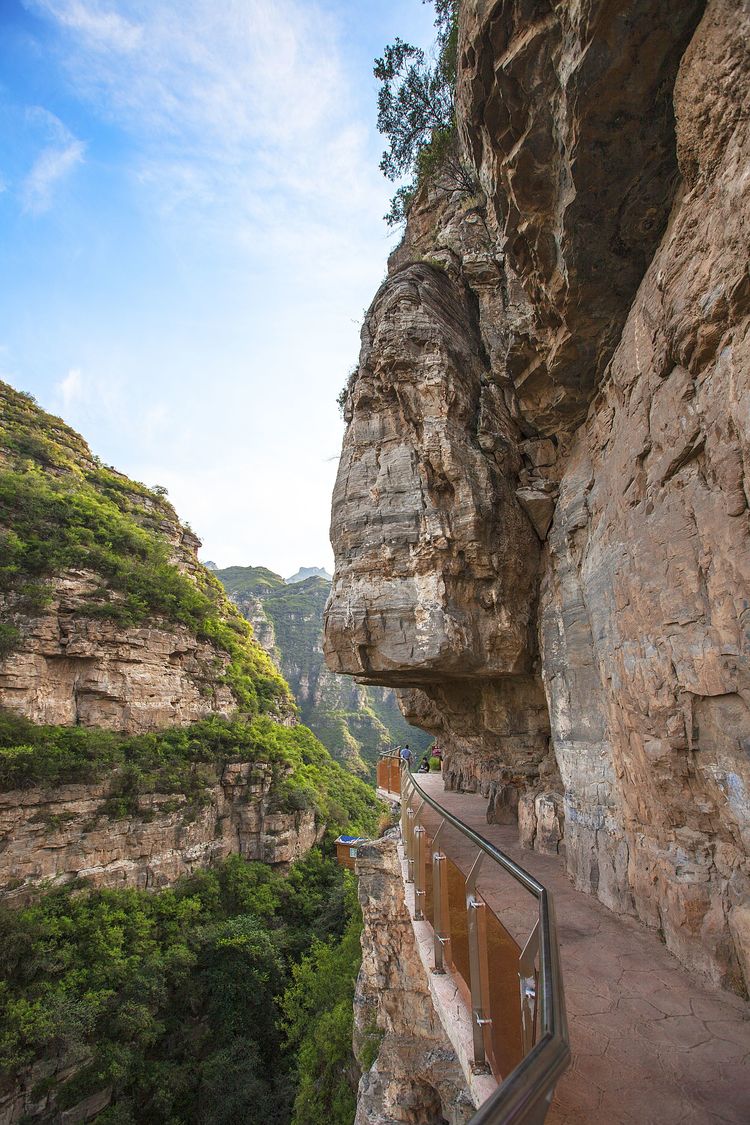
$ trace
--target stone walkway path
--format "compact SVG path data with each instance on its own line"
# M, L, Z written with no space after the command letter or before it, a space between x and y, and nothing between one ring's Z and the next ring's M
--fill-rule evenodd
M573 1059L572 1065L559 1084L546 1125L730 1125L750 1125L750 1005L731 994L707 986L684 970L655 934L634 920L613 914L592 897L574 889L559 860L519 848L516 828L486 824L486 801L478 795L444 792L440 775L424 775L416 780L444 807L521 864L552 891L556 911ZM534 904L530 896L519 897L516 883L486 862L478 885L482 894L511 932L525 930ZM457 832L440 842L466 872L476 852Z

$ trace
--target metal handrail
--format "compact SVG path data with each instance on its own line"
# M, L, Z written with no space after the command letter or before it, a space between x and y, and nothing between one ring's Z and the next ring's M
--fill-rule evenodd
M409 785L422 802L432 808L444 823L451 825L520 884L538 900L539 971L540 979L536 1010L542 1017L539 1039L471 1119L470 1125L541 1125L551 1102L555 1084L570 1063L570 1049L554 909L549 893L538 880L503 852L444 808L422 788L408 769L401 769L402 808L406 810L411 794L406 791ZM411 820L417 822L419 810Z

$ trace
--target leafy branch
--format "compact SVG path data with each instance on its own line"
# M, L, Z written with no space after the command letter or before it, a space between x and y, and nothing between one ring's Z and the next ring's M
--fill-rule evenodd
M390 212L384 217L390 226L404 220L417 187L423 179L448 163L457 167L447 170L452 181L458 173L458 187L467 174L455 154L455 98L458 0L431 0L435 3L437 36L435 61L431 62L422 50L398 38L384 49L383 56L375 60L374 74L381 84L378 96L377 128L389 141L379 165L385 176L395 182L409 175L408 183L399 186L391 202Z

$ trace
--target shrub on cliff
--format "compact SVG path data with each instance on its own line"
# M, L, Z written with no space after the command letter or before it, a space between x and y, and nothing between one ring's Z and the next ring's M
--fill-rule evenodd
M377 128L388 140L388 147L383 154L380 167L386 177L394 182L406 177L411 178L395 192L386 221L391 225L404 221L418 184L451 158L456 133L454 105L456 70L458 0L431 0L435 3L437 36L435 62L428 61L423 51L398 38L384 49L383 56L375 60L374 74L381 84L378 96ZM460 162L455 163L460 172Z

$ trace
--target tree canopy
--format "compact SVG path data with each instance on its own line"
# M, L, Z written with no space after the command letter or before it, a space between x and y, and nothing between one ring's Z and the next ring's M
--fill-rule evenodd
M382 83L378 96L377 128L388 139L388 147L383 154L380 167L386 177L393 182L409 177L396 191L385 219L391 226L403 221L420 180L435 169L453 144L455 133L454 103L456 72L458 0L429 0L435 4L437 36L433 59L429 59L422 50L398 38L384 49L383 56L375 60L374 75Z

